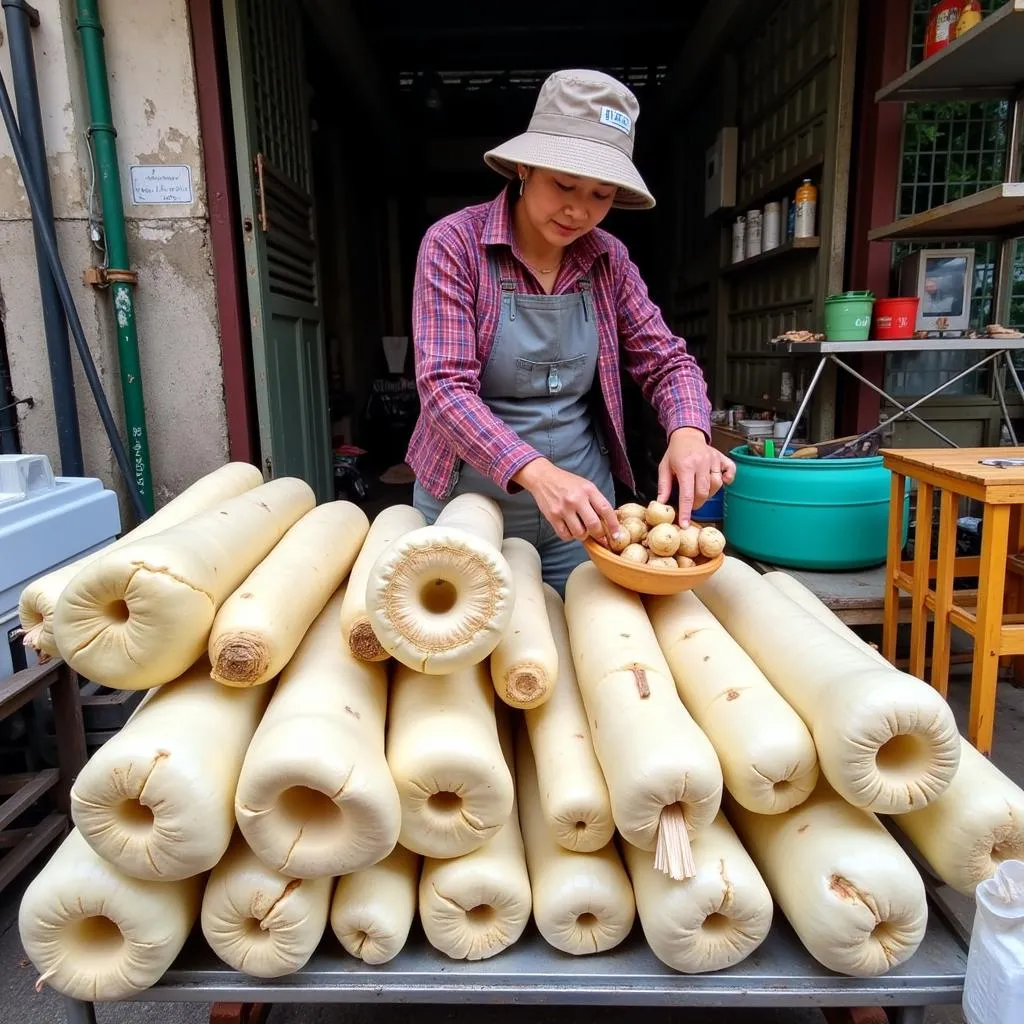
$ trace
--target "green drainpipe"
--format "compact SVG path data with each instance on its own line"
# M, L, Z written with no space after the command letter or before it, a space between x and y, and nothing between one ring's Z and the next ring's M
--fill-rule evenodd
M97 0L76 0L76 24L80 37L90 114L89 133L97 167L110 285L117 328L120 375L127 433L126 444L142 502L150 514L154 511L150 459L133 295L134 278L131 274L117 154L116 138L108 86L102 27Z

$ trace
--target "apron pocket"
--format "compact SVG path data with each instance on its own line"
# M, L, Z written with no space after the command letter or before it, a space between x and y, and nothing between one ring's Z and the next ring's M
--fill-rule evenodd
M554 396L564 392L579 393L582 376L587 366L588 357L585 353L570 359L548 362L539 362L523 359L516 359L516 396L520 398Z

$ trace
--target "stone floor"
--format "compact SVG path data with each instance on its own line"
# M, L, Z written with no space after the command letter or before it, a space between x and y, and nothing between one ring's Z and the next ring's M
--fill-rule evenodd
M268 1024L385 1024L400 1015L410 1024L475 1024L485 1012L490 1024L609 1024L622 1012L595 1008L529 1007L504 1006L484 1009L475 1007L311 1006L277 1006L272 1010ZM38 995L32 990L36 972L24 957L17 933L17 906L26 879L0 897L0 1024L58 1024L62 1021L61 1000L48 990ZM634 1012L646 1024L813 1024L823 1024L823 1018L817 1010L661 1010L643 1009ZM1003 683L999 691L994 761L1017 782L1024 785L1024 691ZM208 1020L209 1006L140 1002L100 1006L96 1015L100 1024L199 1024ZM969 693L964 668L959 669L951 687L950 700L964 729ZM929 1008L925 1024L960 1024L963 1018L957 1006ZM944 890L958 916L969 926L973 913L973 902Z

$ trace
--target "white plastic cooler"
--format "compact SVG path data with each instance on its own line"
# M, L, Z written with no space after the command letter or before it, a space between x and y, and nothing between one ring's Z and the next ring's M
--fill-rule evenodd
M116 495L97 479L55 477L47 457L43 455L0 455L0 681L12 674L14 644L9 637L19 627L18 604L22 590L32 580L89 552L105 546L115 539L121 528Z

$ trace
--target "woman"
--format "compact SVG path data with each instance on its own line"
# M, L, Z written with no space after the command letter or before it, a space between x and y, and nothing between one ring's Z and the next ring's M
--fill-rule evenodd
M685 526L692 510L734 477L735 465L709 445L710 407L702 374L680 338L672 336L621 242L597 227L612 208L653 208L654 200L631 161L638 101L619 81L596 71L566 70L551 75L542 86L528 131L485 155L488 166L513 181L494 201L446 217L427 230L418 255L413 298L414 348L421 412L406 459L417 476L413 502L431 522L454 494L470 491L493 496L504 512L506 535L529 539L541 554L545 580L562 593L570 571L587 557L579 541L589 535L602 541L617 532L613 473L631 490L636 486L626 457L619 356L657 412L668 442L659 470L658 501L667 501L677 481L680 524Z

